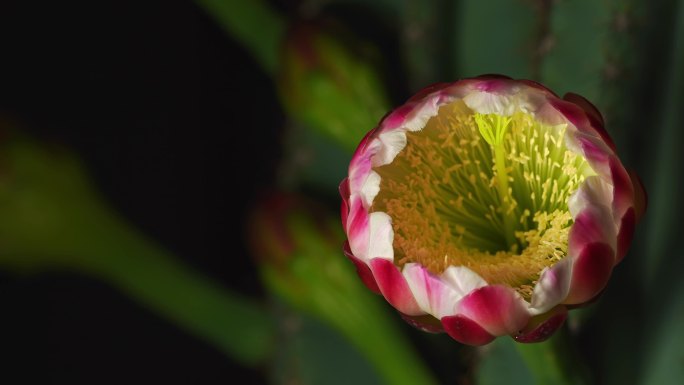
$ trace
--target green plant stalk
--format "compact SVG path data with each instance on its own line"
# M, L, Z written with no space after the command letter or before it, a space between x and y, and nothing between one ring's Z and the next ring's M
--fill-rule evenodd
M388 385L437 384L435 380L397 325L397 320L388 314L383 301L364 286L355 272L352 263L345 260L340 251L334 252L330 250L329 240L323 239L305 221L297 220L290 224L292 232L297 236L296 243L303 246L295 257L290 268L293 277L285 277L275 268L262 268L263 277L267 287L296 307L317 317L332 326L347 338L375 368ZM298 290L292 291L293 282L297 282Z
M207 12L220 26L249 51L265 71L272 76L278 68L280 50L279 49L286 27L286 21L263 0L196 0L197 4Z
M100 279L127 294L146 308L167 318L183 329L215 346L242 364L253 365L263 361L270 352L276 329L268 312L255 302L229 290L203 276L139 233L101 200L88 181L79 162L67 152L48 151L39 145L26 139L3 144L0 151L7 172L0 177L0 256L0 267L19 273L53 270L69 271Z
M394 320L389 320L387 312L375 298L370 298L361 302L355 303L354 306L363 309L363 313L355 312L351 309L339 309L326 315L329 322L337 327L347 335L354 345L359 348L387 382L387 384L433 384L437 383L424 365L423 361L409 344ZM365 333L359 333L357 329L362 327Z
M26 259L31 259L29 270L57 269L82 273L101 280L120 290L147 309L161 315L183 329L213 345L240 363L247 365L254 365L262 362L271 351L275 333L275 327L268 312L256 303L211 281L139 234L106 210L91 210L87 215L92 220L70 228L78 231L81 242L73 243L67 248L51 236L40 237L44 251L39 257L33 254L28 258L22 254L3 255L0 259L3 263L26 268ZM50 253L62 254L53 258ZM84 215L76 215L83 220Z
M265 360L272 350L275 333L275 325L268 311L252 300L233 292L210 280L183 263L123 224L114 220L106 231L99 231L91 236L98 241L89 252L102 257L99 262L91 266L93 274L110 283L147 308L172 321L182 328L218 348L240 363L247 365L256 365Z

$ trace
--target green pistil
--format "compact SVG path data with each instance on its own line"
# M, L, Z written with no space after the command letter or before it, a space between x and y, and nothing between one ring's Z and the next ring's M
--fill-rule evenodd
M508 250L510 250L518 244L515 236L515 219L510 208L511 203L509 191L508 173L506 168L504 138L512 118L494 114L475 114L474 118L480 133L487 143L491 145L494 152L498 196L500 197L502 221L504 227L503 231Z

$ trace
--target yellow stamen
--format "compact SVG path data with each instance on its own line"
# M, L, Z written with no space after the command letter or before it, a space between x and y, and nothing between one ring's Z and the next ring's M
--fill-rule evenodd
M494 153L495 159L497 190L501 207L501 213L504 229L504 234L508 249L513 248L516 244L514 233L515 229L514 220L510 210L512 203L509 198L508 174L506 169L505 156L504 136L511 121L512 117L505 117L494 114L485 115L481 114L475 114L474 119L480 133L491 146Z
M423 131L407 133L407 145L391 164L375 168L381 177L380 192L374 201L372 210L387 212L393 219L395 262L400 266L409 262L418 262L437 274L454 264L471 268L489 282L510 285L528 299L541 270L561 259L567 252L567 235L572 222L567 205L568 197L592 171L582 157L569 151L564 144L565 126L544 126L528 114L518 113L509 117L476 114L460 100L440 108L438 115L430 119Z

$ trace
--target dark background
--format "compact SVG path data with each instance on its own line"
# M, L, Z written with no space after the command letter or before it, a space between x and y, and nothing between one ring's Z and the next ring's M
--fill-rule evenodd
M1 62L0 83L0 114L40 139L69 146L83 159L95 184L114 207L140 229L200 271L229 287L256 297L262 294L242 240L241 222L254 197L270 183L279 154L279 133L283 118L268 78L242 49L235 43L196 5L188 1L85 1L31 2L13 1L0 7ZM148 382L174 384L201 383L231 383L239 373L251 384L265 381L259 371L239 367L217 350L176 328L103 283L70 273L45 273L35 276L0 275L0 350L5 356L0 363L1 382L18 383L120 384Z

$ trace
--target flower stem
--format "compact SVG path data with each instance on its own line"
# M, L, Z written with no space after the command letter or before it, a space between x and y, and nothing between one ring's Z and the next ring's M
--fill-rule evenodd
M340 256L337 241L332 244L317 231L322 226L304 218L300 218L287 223L294 236L298 249L289 265L291 276L285 277L275 269L262 265L266 286L294 306L315 316L332 326L344 335L374 367L387 385L434 384L438 383L399 327L397 317L388 313L385 301L362 284L351 263ZM298 291L292 290L293 282L304 290Z
M159 314L182 329L214 346L242 364L256 365L263 361L272 350L276 330L274 321L267 310L255 301L231 291L196 271L134 229L102 200L89 182L79 161L67 152L48 151L45 147L27 139L12 139L3 144L0 149L7 172L0 186L0 256L0 267L14 272L25 273L60 270L89 276L102 281L121 291L148 310Z
M253 300L225 288L194 270L129 228L114 223L109 232L97 234L99 240L91 252L93 257L102 261L92 266L93 273L128 295L146 308L163 316L178 326L221 350L240 363L251 366L261 363L272 350L276 330L275 323L266 309Z

